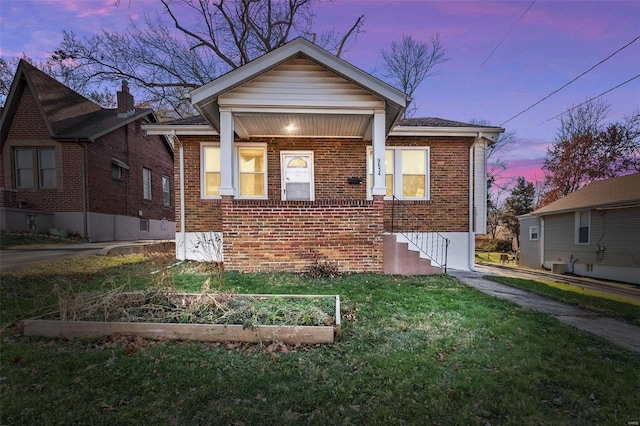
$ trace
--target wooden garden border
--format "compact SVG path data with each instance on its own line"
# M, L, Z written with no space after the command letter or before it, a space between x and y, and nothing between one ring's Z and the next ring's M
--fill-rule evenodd
M331 297L335 298L336 313L334 326L294 326L262 325L246 328L242 325L236 324L189 324L167 323L119 322L78 321L45 320L36 318L23 321L21 325L22 333L27 336L59 337L68 339L77 338L97 338L114 334L131 335L160 340L164 339L191 340L214 342L230 341L249 342L275 341L293 344L323 344L334 343L335 339L340 336L341 328L339 295L251 295L239 294L239 296L250 296L258 298L276 297L299 298L310 298Z

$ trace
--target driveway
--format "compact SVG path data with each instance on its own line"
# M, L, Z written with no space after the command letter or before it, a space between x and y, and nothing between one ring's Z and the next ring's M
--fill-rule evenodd
M99 254L104 248L113 243L87 243L56 245L35 246L21 249L0 250L0 272L4 272L25 267L36 264L45 263L68 257Z
M78 256L96 255L142 253L146 253L150 251L172 251L176 249L173 240L139 240L137 241L115 241L95 243L84 243L57 245L45 245L28 247L21 249L0 250L0 273L42 263L52 262L62 258Z

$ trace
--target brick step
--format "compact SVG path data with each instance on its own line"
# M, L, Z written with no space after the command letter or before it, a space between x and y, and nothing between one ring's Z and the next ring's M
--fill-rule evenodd
M439 267L433 266L430 260L420 257L420 252L409 249L408 243L404 242L398 242L395 235L390 234L383 237L383 271L387 274L410 275L431 275L442 274L443 270Z

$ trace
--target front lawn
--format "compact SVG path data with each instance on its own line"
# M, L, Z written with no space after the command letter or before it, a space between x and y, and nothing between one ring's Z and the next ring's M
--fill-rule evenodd
M123 286L136 290L151 285L173 285L184 291L198 291L207 275L201 268L189 262L159 273L149 274L174 260L128 256L75 258L48 265L3 274L0 284L2 343L0 358L0 424L319 424L513 424L602 424L623 425L640 420L640 356L545 316L481 293L447 277L397 277L368 274L348 275L333 279L312 279L290 274L224 274L224 289L248 293L340 294L342 302L342 340L334 345L292 346L277 344L210 344L179 342L158 342L120 336L91 341L25 338L11 328L13 321L55 309L54 285L72 291Z

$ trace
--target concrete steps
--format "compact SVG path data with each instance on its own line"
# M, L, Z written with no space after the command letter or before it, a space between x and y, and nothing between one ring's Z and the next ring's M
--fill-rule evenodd
M405 242L398 242L395 235L383 235L383 272L387 274L408 275L434 275L443 273L443 269L432 265L430 260L420 256L420 252L415 250L410 249L409 244Z

